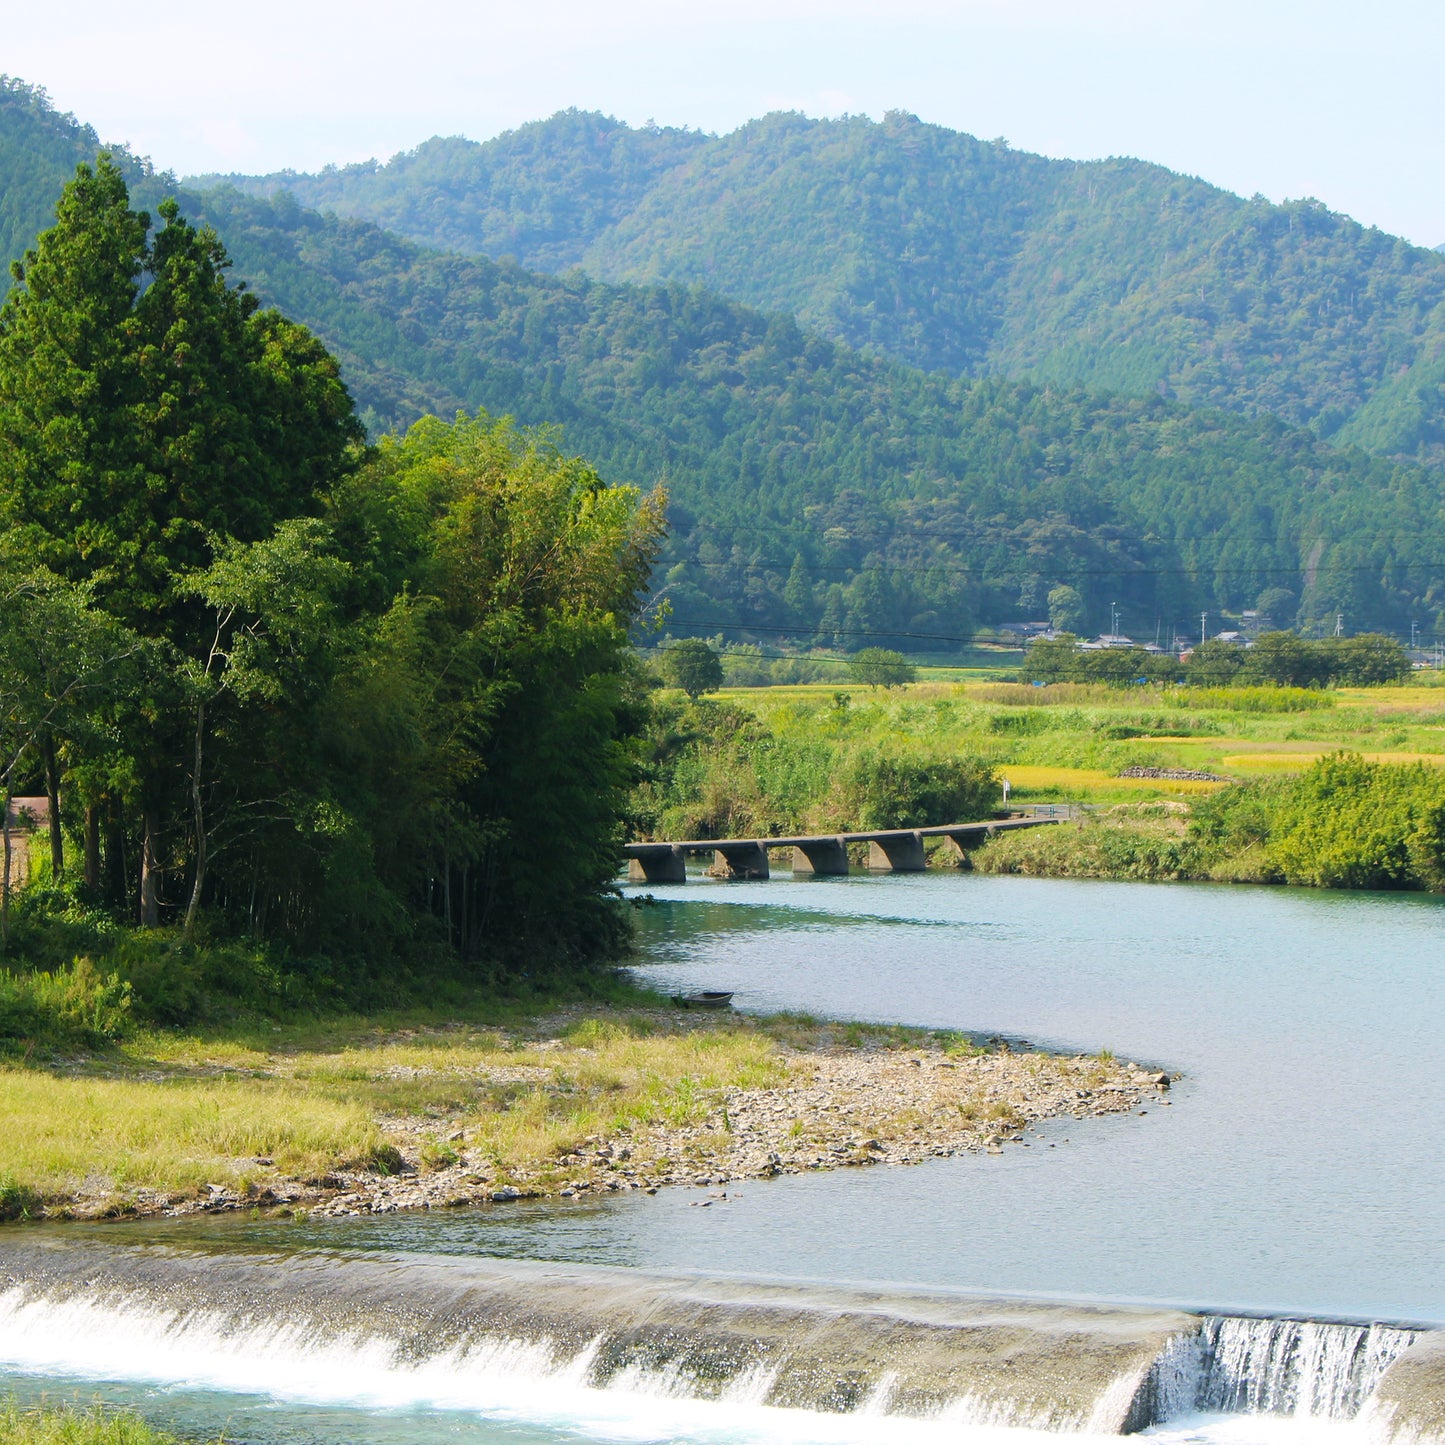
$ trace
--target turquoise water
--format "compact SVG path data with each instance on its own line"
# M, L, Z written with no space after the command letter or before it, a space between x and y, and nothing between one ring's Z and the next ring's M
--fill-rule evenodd
M203 1221L172 1233L217 1243L523 1256L788 1278L891 1282L1048 1296L1172 1302L1200 1308L1445 1323L1445 1080L1438 1060L1445 1031L1445 900L1424 897L1219 887L1126 885L930 874L737 884L694 879L642 910L641 976L669 988L732 988L742 1009L801 1008L828 1015L952 1027L1070 1049L1105 1049L1184 1074L1167 1104L1121 1118L1050 1125L1004 1153L736 1185L725 1204L691 1209L691 1190L596 1201L296 1224ZM322 1397L194 1377L148 1383L107 1361L85 1370L57 1357L53 1385L90 1377L186 1424L232 1419L237 1437L260 1440L923 1439L922 1427L814 1418L803 1425L673 1403L557 1399L551 1390L477 1409L438 1408L419 1398L365 1400L365 1378ZM1161 1438L1181 1441L1352 1440L1351 1426L1239 1418L1161 1429ZM25 1389L38 1388L35 1362L0 1350Z
M297 1243L507 1254L815 1279L863 1280L1387 1320L1445 1322L1445 1124L1445 899L1214 886L1138 885L927 874L723 885L698 878L644 911L641 976L667 987L731 987L742 1009L802 1008L829 1015L961 1028L1158 1063L1185 1076L1164 1105L1127 1117L1049 1125L1022 1147L908 1167L851 1170L735 1186L725 1207L689 1208L691 1193L290 1226Z

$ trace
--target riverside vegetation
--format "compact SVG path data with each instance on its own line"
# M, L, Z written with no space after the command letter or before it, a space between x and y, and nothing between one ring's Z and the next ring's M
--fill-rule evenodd
M1322 690L1281 686L1113 687L1098 683L982 684L901 687L887 695L833 686L730 690L709 701L665 700L654 713L650 768L636 795L639 825L661 837L755 836L962 821L991 815L1008 779L1011 803L1082 803L1090 810L1073 824L995 838L967 856L966 867L1061 876L1286 882L1314 886L1445 889L1445 692L1434 685Z
M53 1403L26 1406L10 1401L0 1403L0 1445L181 1445L180 1437L155 1428L131 1411L116 1411L100 1405Z
M25 1067L0 1071L0 1208L9 1217L114 1217L243 1209L355 1213L657 1188L667 1184L711 1184L852 1164L909 1163L966 1149L998 1149L1036 1119L1124 1112L1168 1085L1167 1077L1109 1058L1067 1058L923 1030L819 1022L801 1015L754 1018L682 1015L654 995L615 983L607 1009L578 1005L541 1014L494 1004L459 1024L455 1010L220 1026L194 1030L144 1028L122 1000L105 1047L72 1035L62 1048L28 1039Z

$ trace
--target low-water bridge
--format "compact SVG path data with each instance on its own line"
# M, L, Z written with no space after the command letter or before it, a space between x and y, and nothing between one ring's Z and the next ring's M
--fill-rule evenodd
M1062 818L1031 816L909 829L891 829L793 837L644 842L625 845L630 881L652 883L685 882L687 856L712 853L711 876L733 879L765 879L770 876L769 851L790 849L793 875L845 875L849 870L849 844L868 844L868 869L905 873L925 870L925 839L942 838L956 857L1000 832L1058 823Z

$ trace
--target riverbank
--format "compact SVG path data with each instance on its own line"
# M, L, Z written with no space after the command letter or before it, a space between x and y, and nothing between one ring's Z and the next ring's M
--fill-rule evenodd
M0 1445L183 1445L178 1437L152 1427L133 1412L108 1410L97 1404L54 1404L23 1406L13 1401L0 1402Z
M801 1016L712 1016L663 1008L623 1010L578 1007L497 1027L386 1026L355 1021L292 1030L267 1025L269 1037L149 1035L108 1053L0 1072L0 1197L10 1218L130 1218L244 1210L332 1215L495 1203L546 1196L576 1198L686 1184L724 1187L736 1181L852 1165L907 1164L961 1152L1027 1147L1023 1129L1043 1119L1128 1113L1166 1095L1168 1078L1106 1056L1065 1057L933 1031L821 1022Z

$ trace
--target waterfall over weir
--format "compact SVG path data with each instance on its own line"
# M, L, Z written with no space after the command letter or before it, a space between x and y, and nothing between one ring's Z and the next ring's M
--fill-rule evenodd
M36 1233L0 1243L0 1362L15 1369L174 1384L364 1406L395 1405L479 1412L567 1398L701 1402L705 1406L812 1412L813 1417L944 1424L958 1440L972 1427L1122 1435L1201 1410L1370 1421L1378 1441L1445 1441L1431 1412L1445 1396L1445 1354L1400 1328L1201 1316L1180 1311L974 1298L962 1293L803 1286L507 1260L311 1253L269 1254L114 1246ZM1420 1359L1392 1394L1391 1381L1418 1350Z

